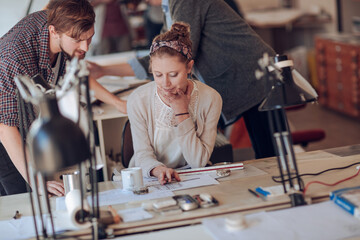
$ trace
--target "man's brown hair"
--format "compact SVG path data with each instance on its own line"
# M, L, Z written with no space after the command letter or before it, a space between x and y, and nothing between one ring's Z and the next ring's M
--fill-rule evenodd
M69 33L69 36L75 39L79 39L81 34L90 30L93 26L95 22L95 14L92 6L88 0L51 0L47 6L48 16L48 25L53 25L58 33Z

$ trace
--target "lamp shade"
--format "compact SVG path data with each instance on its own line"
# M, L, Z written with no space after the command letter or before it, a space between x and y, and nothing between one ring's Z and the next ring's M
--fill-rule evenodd
M259 111L266 111L302 104L307 102L311 102L316 100L316 96L310 93L295 83L291 67L293 62L289 60L285 54L281 56L277 55L274 59L277 66L281 68L281 72L282 80L275 79L275 80L267 96L263 101L259 107Z
M40 116L31 126L27 139L30 146L30 150L34 167L38 171L44 174L51 174L64 168L72 166L81 162L89 158L90 154L89 146L85 137L81 129L72 121L62 116L59 111L57 101L55 96L45 95L39 105L40 109Z

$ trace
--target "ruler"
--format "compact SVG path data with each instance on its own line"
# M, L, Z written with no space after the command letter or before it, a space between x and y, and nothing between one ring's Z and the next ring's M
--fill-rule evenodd
M186 169L182 170L177 170L175 171L179 174L194 174L208 172L213 172L215 171L224 169L235 170L243 169L244 168L243 163L232 163L234 164L229 164L212 166L199 168Z

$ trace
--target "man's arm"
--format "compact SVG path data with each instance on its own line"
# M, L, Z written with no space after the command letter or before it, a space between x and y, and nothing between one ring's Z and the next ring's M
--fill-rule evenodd
M17 127L10 126L0 123L0 140L7 152L10 158L15 166L22 176L26 181L28 180L26 170L22 148L22 139ZM47 188L49 193L59 196L64 196L64 189L62 184L58 182L54 181L47 181Z
M134 76L135 74L133 70L130 65L131 64L125 63L124 63L113 65L107 65L105 66L99 65L93 62L87 61L89 70L90 70L90 77L97 79L105 75L120 76Z
M26 170L24 162L23 151L21 151L22 147L22 142L21 136L17 128L15 127L8 126L4 124L0 123L0 140L1 142L4 146L10 158L17 169L26 181L27 181L27 177Z

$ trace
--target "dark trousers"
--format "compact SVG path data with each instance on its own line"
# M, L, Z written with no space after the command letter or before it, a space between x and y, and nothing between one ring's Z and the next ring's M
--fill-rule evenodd
M269 123L268 114L265 110L265 112L258 111L259 104L243 113L242 116L243 117L250 137L255 155L256 158L263 158L277 156L273 145L273 141Z
M27 184L26 182L14 165L11 160L6 151L3 145L0 142L0 194L1 196L22 193L27 192Z

